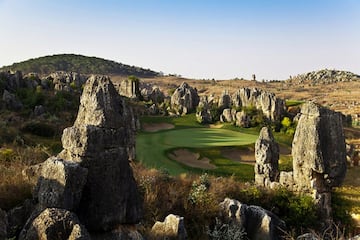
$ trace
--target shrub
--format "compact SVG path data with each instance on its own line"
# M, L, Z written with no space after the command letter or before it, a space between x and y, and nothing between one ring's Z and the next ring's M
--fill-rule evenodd
M22 129L22 131L35 135L43 137L51 137L55 136L56 132L55 128L49 124L37 122L29 122L31 123L27 123Z
M220 220L216 218L216 223L213 229L211 231L208 227L207 233L210 239L215 240L235 240L249 239L245 236L247 235L244 229L239 227L238 225L226 223L221 222Z

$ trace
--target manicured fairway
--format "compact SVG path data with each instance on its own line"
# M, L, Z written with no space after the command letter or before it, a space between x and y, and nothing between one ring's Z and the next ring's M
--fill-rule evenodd
M186 129L179 129L169 130L152 133L142 133L138 134L136 143L137 155L137 159L148 167L163 168L170 172L172 174L178 174L194 170L187 166L169 159L166 154L172 149L179 148L202 149L202 153L206 148L215 148L227 146L235 146L246 145L256 142L257 136L255 135L242 133L225 129L199 128L188 128ZM234 166L244 166L246 169L250 167L243 164L233 162L227 159L223 159L230 167L234 168ZM212 162L217 165L218 160Z

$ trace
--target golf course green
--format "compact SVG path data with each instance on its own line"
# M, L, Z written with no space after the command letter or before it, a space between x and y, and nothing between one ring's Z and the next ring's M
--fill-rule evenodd
M249 180L250 177L253 177L253 166L236 162L221 156L220 151L221 147L236 146L242 146L252 144L257 140L257 135L242 133L226 129L199 127L197 128L173 129L160 131L151 133L147 132L142 132L137 135L136 144L136 150L137 160L141 162L146 166L151 168L164 169L170 173L176 175L181 173L194 172L200 172L205 170L193 168L168 158L168 154L175 149L184 148L188 149L210 159L211 164L215 165L216 169L206 171L219 175L237 175L242 178Z

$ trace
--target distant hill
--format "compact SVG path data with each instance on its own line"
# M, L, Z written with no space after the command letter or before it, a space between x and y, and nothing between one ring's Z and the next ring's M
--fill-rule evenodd
M132 66L127 65L113 61L95 57L91 57L79 55L71 54L60 54L58 55L46 56L27 60L22 62L12 64L11 66L5 66L0 69L0 71L9 70L18 70L25 74L32 72L34 72L42 75L46 75L56 71L78 72L84 74L97 74L112 75L112 74L128 76L129 75L133 75L139 77L153 77L159 75L159 73L151 70L138 67Z
M341 82L360 81L360 76L351 72L347 71L345 71L324 69L322 70L309 72L307 73L301 74L291 78L291 79L287 80L288 83L301 84L306 84L316 85L323 84L329 84L339 82Z

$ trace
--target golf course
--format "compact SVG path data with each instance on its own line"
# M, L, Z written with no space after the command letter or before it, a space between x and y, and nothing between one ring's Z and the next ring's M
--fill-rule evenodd
M227 148L241 149L245 150L253 146L258 136L257 134L244 133L219 127L211 128L209 126L197 124L193 116L187 116L183 120L167 118L148 119L146 120L156 123L152 123L151 131L142 130L137 136L136 142L137 156L137 160L143 163L146 167L161 169L168 171L171 175L176 175L189 172L200 173L205 171L220 176L224 175L226 176L233 175L240 179L247 180L251 180L254 174L253 165L244 163L227 158L222 154L222 150ZM157 123L160 126L166 127L153 130Z

